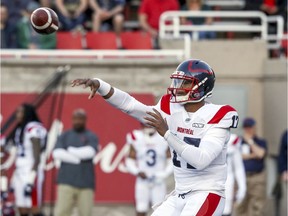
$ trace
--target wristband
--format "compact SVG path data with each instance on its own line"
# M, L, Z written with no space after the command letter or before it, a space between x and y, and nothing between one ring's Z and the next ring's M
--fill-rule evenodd
M100 79L96 78L92 79L94 80L98 80L100 84L100 85L97 91L101 96L105 96L109 93L111 89L111 85L104 81Z

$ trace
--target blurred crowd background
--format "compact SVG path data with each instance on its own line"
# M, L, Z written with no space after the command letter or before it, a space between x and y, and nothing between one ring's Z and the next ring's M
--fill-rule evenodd
M115 35L115 41L114 45L108 45L103 49L130 49L129 45L126 46L122 34L124 32L144 32L148 33L147 37L152 40L152 44L144 45L144 49L161 49L157 41L159 26L159 18L162 13L166 11L239 11L261 11L270 16L278 15L283 16L285 23L284 32L287 32L287 0L234 0L228 1L223 5L217 0L142 0L1 0L1 48L38 49L67 49L71 48L86 49L98 49L97 45L93 46L93 42L88 42L76 45L74 40L70 37L60 32L65 32L85 34L88 32L96 33L87 37L87 40L102 40L105 45L105 40L111 40L111 35L107 34L103 37L97 37L97 33L102 32L109 32ZM36 34L32 29L29 22L29 18L33 10L39 7L48 7L54 9L58 15L60 23L60 29L58 33L44 36ZM211 32L200 32L199 39L230 39L235 37L234 32L227 32L223 34ZM181 19L181 23L189 23L192 25L213 24L212 18L195 17L193 18ZM270 57L278 57L287 53L286 44L285 39L280 50L270 51ZM274 23L269 26L269 33L276 31ZM257 33L252 33L247 36L251 38L257 37ZM67 43L67 39L71 41L70 45L65 46L63 40ZM257 20L250 19L249 22L257 24ZM214 20L221 21L221 17ZM137 40L137 33L133 36ZM143 43L145 39L137 41ZM72 39L75 43L72 45Z

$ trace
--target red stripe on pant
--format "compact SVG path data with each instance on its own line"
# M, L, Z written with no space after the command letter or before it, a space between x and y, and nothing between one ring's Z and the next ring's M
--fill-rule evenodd
M212 216L216 209L220 201L221 197L218 195L211 193L209 193L204 202L200 208L196 216Z
M37 178L36 180L31 194L32 206L33 207L38 207L38 193L37 189L38 185Z

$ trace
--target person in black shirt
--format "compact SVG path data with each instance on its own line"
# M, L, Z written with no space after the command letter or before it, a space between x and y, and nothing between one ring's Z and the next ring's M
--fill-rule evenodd
M58 182L58 194L54 216L70 216L76 201L76 205L78 208L80 216L91 216L94 198L95 179L93 159L98 149L98 139L96 135L90 131L86 129L86 115L85 111L81 109L78 109L73 112L72 120L73 128L63 133L59 138L53 152L53 158L61 161L61 166L58 173L57 184Z

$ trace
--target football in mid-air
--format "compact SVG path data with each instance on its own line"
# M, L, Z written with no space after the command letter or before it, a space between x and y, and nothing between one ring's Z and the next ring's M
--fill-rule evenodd
M30 18L31 24L33 28L37 33L42 34L49 34L53 33L58 30L59 26L58 16L57 15L52 9L46 7L42 7L33 11Z

